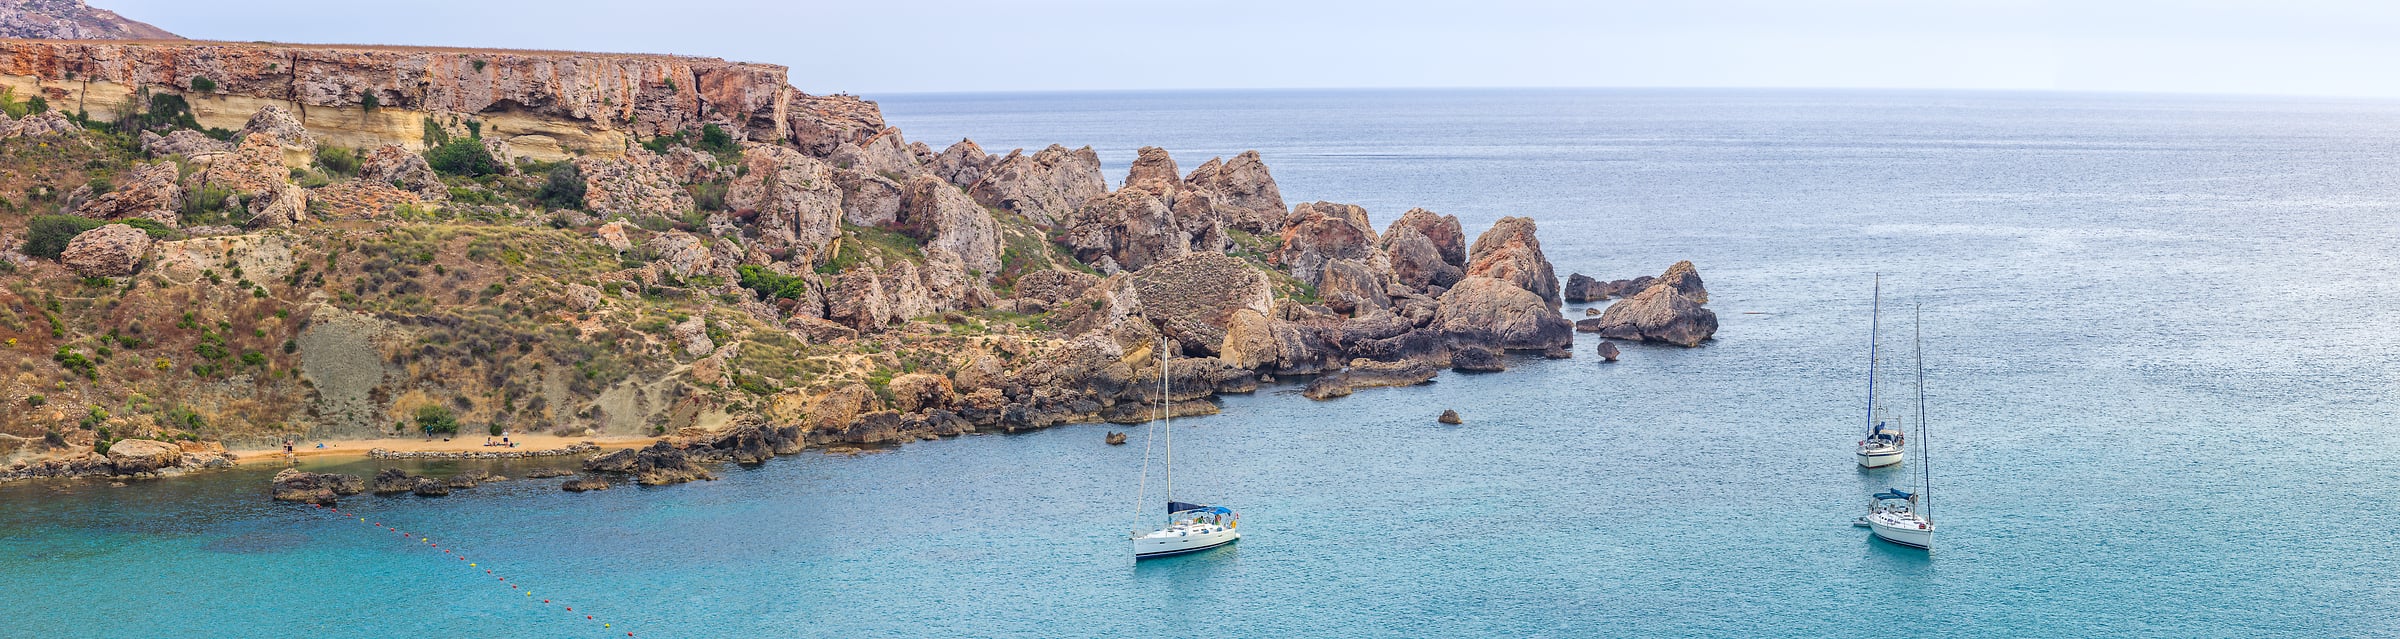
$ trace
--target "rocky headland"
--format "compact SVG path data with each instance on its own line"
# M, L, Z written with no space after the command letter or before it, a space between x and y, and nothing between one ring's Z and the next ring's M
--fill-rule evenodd
M796 91L778 66L668 56L263 44L0 40L0 85L12 89L0 127L1 338L12 361L0 391L19 418L0 426L0 454L19 461L6 476L128 473L109 455L143 438L246 442L510 430L575 437L654 436L655 444L593 456L586 471L654 485L713 478L709 463L756 463L809 448L885 446L923 439L1101 421L1127 423L1217 411L1210 398L1285 380L1324 400L1364 389L1425 383L1445 370L1504 371L1511 351L1568 358L1578 329L1618 340L1700 345L1717 328L1697 273L1687 261L1639 284L1558 277L1530 218L1506 217L1473 234L1456 217L1416 208L1377 226L1361 206L1325 201L1289 203L1258 152L1209 159L1186 172L1167 149L1143 148L1114 190L1091 147L989 152L968 139L935 148L886 125L872 101ZM281 476L276 493L311 502L345 495L346 480ZM1602 315L1577 323L1560 314L1563 303L1623 296ZM396 476L367 492L437 493L450 489Z

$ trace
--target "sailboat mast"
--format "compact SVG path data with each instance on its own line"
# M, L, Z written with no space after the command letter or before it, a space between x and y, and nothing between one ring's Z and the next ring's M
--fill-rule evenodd
M1918 491L1923 497L1922 517L1929 523L1932 519L1932 511L1930 489L1930 449L1927 433L1924 373L1922 355L1922 308L1920 303L1915 308L1915 372L1917 391L1917 423L1920 434L1914 447L1918 452L1921 481Z
M1875 274L1873 309L1871 313L1869 372L1867 392L1867 435L1871 438L1875 433L1875 380L1878 361L1877 356L1877 346L1879 331L1880 303L1880 273Z
M1166 351L1168 338L1162 334L1159 345L1159 361L1161 368L1160 380L1161 384L1160 406L1162 427L1165 431L1165 472L1164 491L1168 501L1172 502L1172 481L1173 455L1171 417L1171 404Z

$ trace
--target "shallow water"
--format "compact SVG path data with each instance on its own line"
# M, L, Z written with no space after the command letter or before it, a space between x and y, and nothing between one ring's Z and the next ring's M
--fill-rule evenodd
M1057 141L1094 144L1118 180L1136 145L1167 146L1187 170L1209 156L1261 149L1292 202L1327 198L1367 205L1379 227L1412 205L1459 215L1474 234L1502 215L1531 215L1558 270L1622 279L1694 259L1724 324L1718 340L1698 349L1630 345L1620 363L1600 364L1585 337L1571 360L1512 359L1515 369L1313 403L1285 386L1223 400L1223 415L1177 421L1177 498L1238 507L1245 539L1232 549L1133 565L1124 555L1142 446L1104 447L1099 425L953 439L860 457L801 455L697 485L566 495L554 480L495 483L444 499L354 498L344 506L464 552L577 614L544 607L425 546L358 522L263 500L269 467L115 488L83 481L0 485L0 636L759 636L1886 636L1894 623L1934 636L2366 636L2400 634L2395 380L2400 278L2400 103L1984 93L1613 91L903 95L882 100L891 122L930 144L970 134L992 151ZM1907 471L1858 471L1847 456L1863 416L1868 281L1884 273L1889 347L1905 352L1908 304L1923 302L1940 550L1930 555L1877 543L1847 524L1875 488L1907 483ZM1432 422L1447 407L1465 415L1463 427Z

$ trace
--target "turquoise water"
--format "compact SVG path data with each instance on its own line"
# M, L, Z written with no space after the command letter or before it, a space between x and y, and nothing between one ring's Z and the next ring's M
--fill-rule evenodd
M939 441L861 457L799 455L698 485L567 495L552 480L497 483L444 499L352 498L344 506L463 551L579 614L544 607L435 551L362 524L263 499L268 467L124 487L58 482L0 485L0 637L743 636L967 637L1886 636L1897 625L1927 636L2384 636L2400 634L2396 486L2400 486L2400 334L2400 103L1964 93L1560 91L899 96L882 101L892 122L929 143L971 134L994 150L1059 141L1095 144L1118 177L1138 144L1168 146L1187 169L1210 155L1260 148L1291 199L1364 203L1380 226L1411 205L1460 215L1474 233L1501 215L1533 215L1557 269L1615 278L1657 272L1677 258L1697 261L1724 325L1716 342L1694 350L1637 346L1605 366L1579 341L1576 360L1513 359L1515 369L1313 403L1284 386L1224 400L1223 415L1178 421L1178 497L1240 508L1244 541L1228 550L1134 565L1125 555L1141 446L1104 447L1099 424ZM1941 549L1930 555L1873 542L1849 524L1873 489L1906 481L1904 472L1860 472L1848 457L1861 411L1868 277L1879 270L1891 306L1925 303ZM1432 422L1447 407L1465 415L1463 427Z

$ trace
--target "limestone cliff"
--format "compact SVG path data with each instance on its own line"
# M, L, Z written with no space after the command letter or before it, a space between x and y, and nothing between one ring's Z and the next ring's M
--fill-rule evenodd
M106 120L143 106L143 93L183 95L201 126L236 130L264 106L277 106L294 113L311 133L328 144L362 149L392 145L421 150L429 123L462 132L471 126L521 156L546 161L578 155L617 156L638 141L717 124L750 141L784 141L828 151L844 142L864 142L884 127L874 104L853 97L807 95L787 85L786 67L684 56L415 47L207 42L0 40L0 83L19 96L40 95L57 109Z

